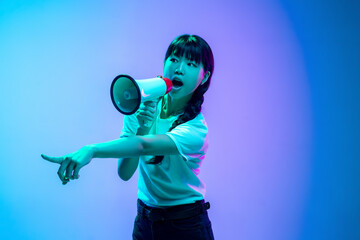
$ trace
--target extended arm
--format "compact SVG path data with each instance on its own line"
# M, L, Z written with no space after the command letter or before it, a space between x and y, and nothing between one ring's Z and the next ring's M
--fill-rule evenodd
M88 145L92 148L93 154L93 158L119 158L138 157L143 155L143 144L141 136L131 136L122 138L106 142Z
M179 154L175 144L171 138L164 134L158 135L133 136L122 138L107 142L89 145L93 148L93 158L117 158L134 157L138 157L144 155L172 155Z
M179 154L179 153L175 144L171 138L164 134L158 135L133 136L122 138L107 142L88 145L73 153L71 153L61 157L52 157L41 154L43 158L49 161L61 164L58 174L63 183L65 184L71 176L72 171L73 173L73 178L78 178L79 170L90 162L92 158L126 158L135 159L142 155L170 155ZM135 165L135 171L137 165Z

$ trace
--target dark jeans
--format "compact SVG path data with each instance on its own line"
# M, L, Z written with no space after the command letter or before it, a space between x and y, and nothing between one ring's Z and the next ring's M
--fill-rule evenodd
M138 199L137 208L138 212L135 220L133 232L133 240L175 240L179 239L184 240L213 240L214 238L210 221L208 217L207 210L210 206L209 203L204 203L204 200L191 204L180 205L164 209L149 207L145 205L142 201Z

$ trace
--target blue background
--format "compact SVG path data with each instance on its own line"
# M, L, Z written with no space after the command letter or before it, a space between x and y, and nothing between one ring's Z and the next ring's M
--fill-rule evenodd
M178 35L186 33L201 35L212 47L215 58L215 69L210 89L205 95L203 111L209 127L210 146L199 175L207 184L207 200L211 202L210 216L216 239L292 240L301 239L360 239L360 138L359 64L360 60L360 5L358 1L313 0L291 1L262 0L226 1L164 1L69 1L19 1L1 0L0 5L0 170L0 239L130 239L136 211L137 174L128 182L121 181L117 175L117 159L96 159L80 171L81 178L63 186L56 174L58 166L41 159L40 153L59 156L75 151L85 145L119 138L123 117L111 104L109 90L111 82L117 74L128 74L138 79L162 75L164 54L169 44Z

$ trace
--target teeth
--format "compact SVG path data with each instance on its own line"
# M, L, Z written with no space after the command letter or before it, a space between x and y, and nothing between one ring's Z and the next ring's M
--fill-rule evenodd
M180 89L181 87L182 86L174 85L173 84L173 89L176 90Z

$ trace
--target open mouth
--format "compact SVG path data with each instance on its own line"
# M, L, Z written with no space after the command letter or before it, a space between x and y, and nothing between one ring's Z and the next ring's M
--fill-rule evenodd
M173 79L172 84L173 82L173 86L174 88L178 88L184 85L183 84L181 81L180 81L176 79Z

